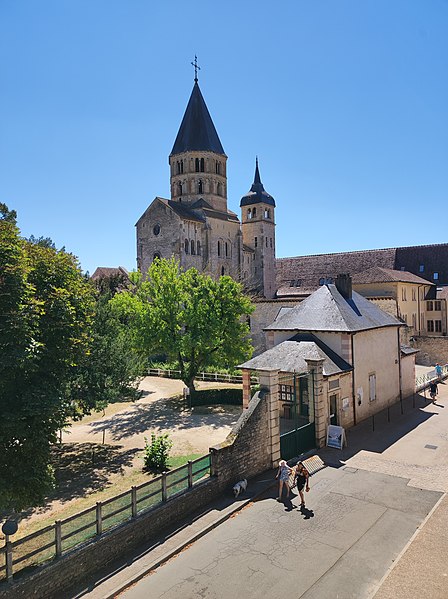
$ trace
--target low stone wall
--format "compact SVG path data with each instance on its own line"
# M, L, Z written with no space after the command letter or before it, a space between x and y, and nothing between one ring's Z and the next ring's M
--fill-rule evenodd
M413 337L411 344L414 349L418 349L420 351L416 355L416 364L427 366L432 366L438 363L443 365L448 363L448 337L444 336L440 337L423 336Z
M271 468L268 397L261 391L254 395L249 405L225 441L211 450L212 477L179 496L173 498L133 520L127 522L103 535L98 539L70 552L46 566L36 567L35 573L19 576L11 583L0 583L0 599L57 599L63 596L69 596L67 589L76 585L93 573L134 549L139 545L157 538L160 533L174 522L183 519L191 513L205 506L232 486L237 480L254 476Z

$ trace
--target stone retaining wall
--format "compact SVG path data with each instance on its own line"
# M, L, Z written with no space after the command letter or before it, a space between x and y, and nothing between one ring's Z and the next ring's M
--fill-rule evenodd
M419 352L416 356L416 363L420 365L429 366L434 366L437 362L442 365L443 365L448 363L448 337L443 337L417 336L419 337L414 337L411 343L412 347L419 350Z

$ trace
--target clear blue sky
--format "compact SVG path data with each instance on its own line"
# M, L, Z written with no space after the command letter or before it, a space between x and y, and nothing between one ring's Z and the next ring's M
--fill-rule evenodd
M96 0L0 0L0 200L17 210L22 234L49 237L79 257L83 269L92 272L97 265L135 267L135 223L155 196L169 197L168 158L192 88L194 74L190 62L197 53L200 66L199 84L228 157L228 207L239 214L239 201L253 181L255 154L259 155L261 176L266 189L276 198L277 257L404 245L447 242L448 148L448 2L443 0L297 0L280 2L247 0L206 1Z

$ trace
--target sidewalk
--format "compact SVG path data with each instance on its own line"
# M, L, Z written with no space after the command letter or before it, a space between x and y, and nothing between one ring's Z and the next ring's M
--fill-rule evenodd
M78 599L85 597L89 599L112 599L130 585L138 581L160 565L164 563L244 508L276 483L275 477L276 471L271 471L250 480L247 490L241 498L235 499L230 491L227 495L211 503L207 511L190 515L187 519L176 523L173 528L149 544L142 546L125 560L119 561L111 565L106 569L97 573L95 577L87 581L82 587L72 591L71 599ZM322 463L314 461L315 465Z

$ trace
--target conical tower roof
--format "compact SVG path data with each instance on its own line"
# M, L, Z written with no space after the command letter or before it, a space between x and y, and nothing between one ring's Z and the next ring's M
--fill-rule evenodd
M171 154L173 155L188 151L209 151L224 155L225 154L214 125L196 79L194 85L189 101L178 133Z
M264 203L275 207L275 200L270 194L265 191L260 177L258 163L258 157L256 160L256 167L255 171L254 182L251 187L250 191L241 199L240 206L241 207L258 203Z

